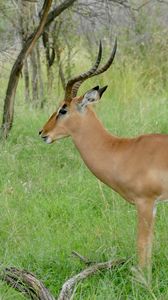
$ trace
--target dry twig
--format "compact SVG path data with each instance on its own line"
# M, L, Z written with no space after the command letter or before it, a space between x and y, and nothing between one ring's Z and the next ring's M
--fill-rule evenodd
M88 258L83 256L77 252L76 251L72 251L72 256L73 256L80 259L81 261L87 265L95 264L97 262L89 260Z

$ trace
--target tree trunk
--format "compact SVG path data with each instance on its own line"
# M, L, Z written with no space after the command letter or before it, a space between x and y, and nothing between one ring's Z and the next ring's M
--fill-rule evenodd
M54 44L56 52L57 60L59 70L59 74L61 81L61 85L62 83L63 90L65 90L66 83L65 82L65 78L62 66L61 57L61 55L59 47L57 42L59 42L55 40Z
M34 48L31 53L30 55L30 59L32 71L31 81L32 83L32 102L35 107L39 106L38 105L39 100L38 87L38 74L37 57L36 48Z
M25 1L21 0L19 1L18 2L18 14L20 30L19 31L22 47L24 47L24 44L28 37L30 32L29 31L30 15L30 11L32 11L32 3L27 2L26 4ZM29 70L28 59L26 59L25 62L23 69L24 86L25 102L30 102L30 85ZM26 19L25 17L26 15Z
M46 22L47 20L48 13L52 3L52 0L45 0L44 2L43 9L43 13L38 27L32 35L28 38L23 47L18 57L15 62L11 72L9 80L4 103L4 108L2 124L1 129L1 137L6 139L8 136L9 132L12 127L13 122L14 110L14 101L17 87L19 79L24 62L34 47L35 43L42 33Z
M29 70L28 61L26 58L23 71L24 76L25 90L25 102L30 102L30 85Z
M18 83L22 67L22 63L20 62L18 62L18 64L13 66L10 77L6 94L6 96L4 104L4 108L2 124L1 131L2 138L7 138L9 132L11 128L13 123L14 107L14 101L16 90Z
M40 51L39 46L39 42L36 47L37 55L37 62L38 74L39 92L40 108L43 108L45 101L44 91L43 78L42 73L41 62Z
M47 92L50 96L50 93L52 89L53 75L51 66L53 65L51 64L50 63L51 56L50 53L51 53L50 48L50 36L51 34L48 27L48 31L47 29L43 34L43 45L45 49L46 63L47 79ZM54 58L55 60L55 57Z
M19 79L23 65L26 59L34 47L36 42L43 32L44 28L45 28L60 14L67 8L75 2L77 0L66 0L55 8L55 9L48 14L50 8L52 3L52 0L44 0L44 2L41 17L40 23L36 30L29 36L24 45L13 66L11 72L6 93L6 96L4 102L3 119L1 127L1 138L6 139L8 136L10 129L12 128L14 112L14 103L16 91Z

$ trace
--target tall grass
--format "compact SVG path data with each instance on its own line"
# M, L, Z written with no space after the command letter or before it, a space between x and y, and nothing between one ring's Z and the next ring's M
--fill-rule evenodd
M168 208L165 203L159 206L156 223L153 256L153 281L151 290L135 281L130 270L132 265L136 265L136 212L134 206L130 205L110 189L99 182L87 169L70 139L66 139L49 146L42 143L38 136L38 131L48 118L48 112L54 110L54 104L42 111L36 111L22 103L22 82L18 90L16 102L15 122L9 138L6 143L1 143L0 148L0 256L1 269L7 266L16 266L33 272L43 281L53 294L57 295L61 286L66 279L82 269L83 265L70 256L73 249L93 260L102 261L117 257L131 257L129 263L114 271L108 271L97 275L76 286L75 299L109 300L114 299L168 299L167 285L168 281L167 255L168 251L167 240L168 217L167 219ZM115 135L126 136L133 136L149 132L168 132L167 116L168 110L168 101L167 96L168 86L165 79L163 83L163 64L159 64L153 53L151 62L147 54L145 58L125 57L122 61L116 62L113 68L99 78L94 78L82 86L81 93L98 84L108 84L108 89L102 100L95 108L106 128ZM25 298L0 281L0 300L19 300ZM52 96L56 103L58 96L55 92ZM4 92L1 86L1 96Z

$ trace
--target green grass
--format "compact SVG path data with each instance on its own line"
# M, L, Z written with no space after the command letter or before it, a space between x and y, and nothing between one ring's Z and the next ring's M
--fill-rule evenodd
M80 271L84 266L78 260L71 258L71 251L75 250L93 260L103 261L118 257L132 257L128 263L114 271L105 271L82 282L76 287L74 300L106 300L117 299L124 300L157 299L164 300L168 299L168 270L167 266L168 258L167 232L168 224L168 207L165 203L158 207L153 254L153 276L152 289L146 288L134 280L131 271L131 266L136 264L136 212L134 206L130 205L118 195L98 181L87 169L70 139L66 139L51 145L44 144L38 136L38 131L48 118L48 108L44 111L35 111L24 105L20 86L17 96L16 110L14 127L6 143L0 143L0 260L1 268L8 266L14 266L34 272L45 284L54 295L58 295L60 288L65 280ZM136 60L133 66L128 62L127 67L117 65L105 75L98 80L92 79L81 88L81 92L99 83L110 85L101 102L96 108L97 112L104 124L112 133L122 136L133 136L148 132L168 132L168 124L167 120L168 110L167 92L166 87L163 88L159 73L151 76L151 83L149 79L148 68ZM25 298L0 281L0 300L19 300ZM1 96L5 91L1 89Z

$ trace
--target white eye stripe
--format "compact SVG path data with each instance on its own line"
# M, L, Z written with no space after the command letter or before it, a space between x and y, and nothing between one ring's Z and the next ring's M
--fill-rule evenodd
M58 117L59 113L59 112L61 108L60 107L57 111L56 115L56 119Z
M57 114L58 116L62 107L60 107L57 112Z

